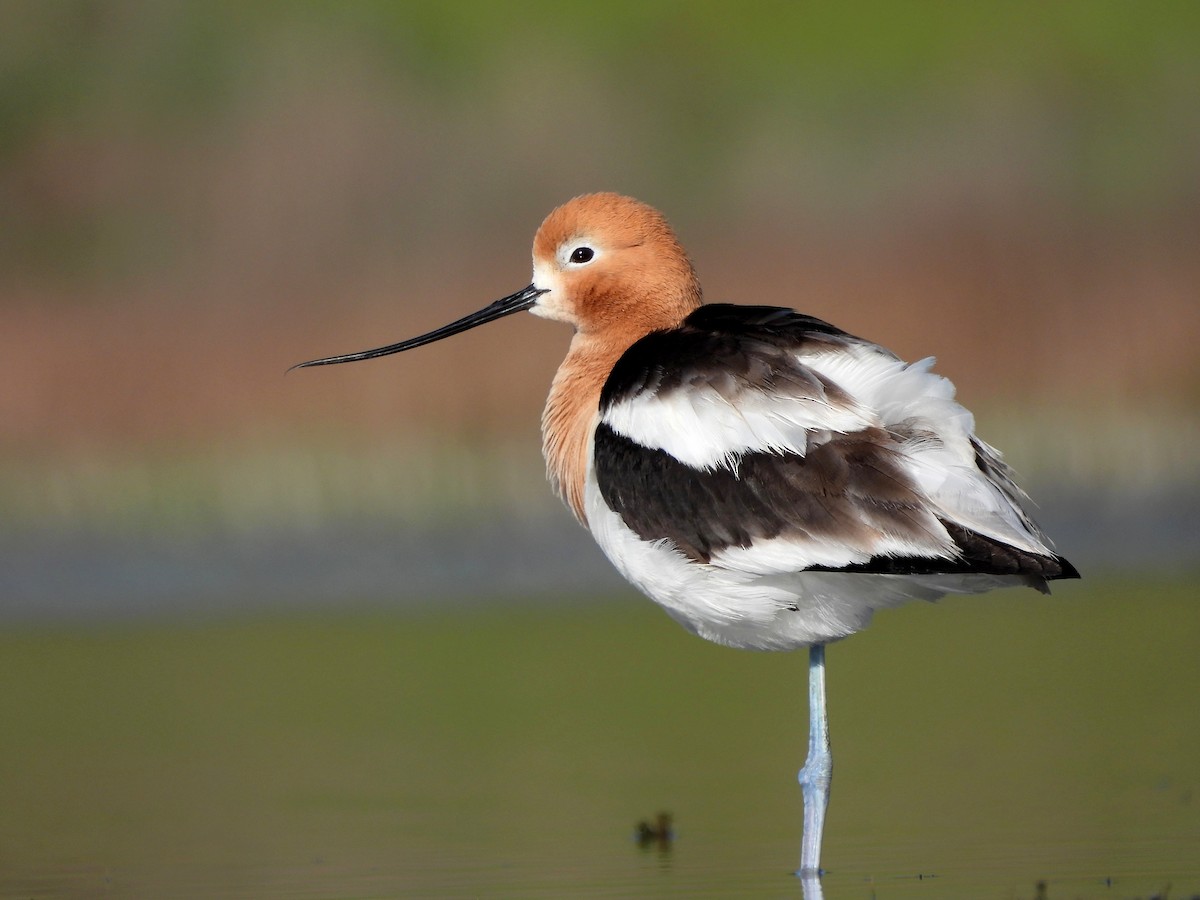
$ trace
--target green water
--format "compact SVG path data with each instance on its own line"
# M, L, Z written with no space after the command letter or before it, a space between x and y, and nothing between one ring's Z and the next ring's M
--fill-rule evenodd
M646 601L558 604L540 600L418 616L375 614L0 632L0 896L429 896L795 896L801 801L794 777L806 751L805 656L744 653L709 645L684 633ZM1060 587L1052 598L1015 590L884 613L868 631L830 649L828 661L835 771L825 850L825 897L1186 898L1200 894L1200 600L1196 584L1087 581ZM677 836L670 848L639 848L631 837L636 822L663 810L673 813Z

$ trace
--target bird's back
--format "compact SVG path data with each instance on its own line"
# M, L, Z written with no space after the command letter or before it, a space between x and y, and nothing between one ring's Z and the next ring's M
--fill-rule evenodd
M792 310L717 304L700 307L679 328L647 334L621 356L602 389L589 478L588 520L601 545L625 575L699 634L739 646L790 647L841 637L865 625L874 609L916 597L931 599L951 591L973 592L1012 583L1044 588L1049 579L1078 576L1073 567L1055 553L1026 510L1026 500L997 452L975 437L972 414L955 401L952 383L931 372L932 359L909 365L883 348Z

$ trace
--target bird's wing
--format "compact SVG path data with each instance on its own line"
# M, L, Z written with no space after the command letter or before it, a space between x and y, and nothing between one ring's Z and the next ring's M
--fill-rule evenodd
M693 560L757 574L826 570L895 574L976 573L1026 575L1033 581L1062 576L1065 570L1022 506L1022 496L995 452L974 437L972 415L954 400L951 382L930 372L932 359L909 365L882 348L791 310L715 305L700 308L677 330L647 335L622 357L604 387L594 450L594 476L605 501L642 540L667 540Z

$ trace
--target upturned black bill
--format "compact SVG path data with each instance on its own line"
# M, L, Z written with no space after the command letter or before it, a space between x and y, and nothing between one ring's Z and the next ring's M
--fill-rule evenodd
M528 310L545 291L531 284L520 291L490 304L484 308L428 333L394 344L374 349L312 360L295 365L291 369L365 360L401 352L440 340L520 311Z

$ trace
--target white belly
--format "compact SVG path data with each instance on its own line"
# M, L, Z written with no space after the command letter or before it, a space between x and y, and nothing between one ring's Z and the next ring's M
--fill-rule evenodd
M598 544L623 576L692 632L708 640L731 647L762 650L789 650L838 640L867 627L874 611L915 599L933 600L947 593L974 593L1021 583L1021 579L1003 576L957 575L908 576L826 572L761 573L691 560L664 540L643 541L604 502L589 465L585 499L589 527Z

